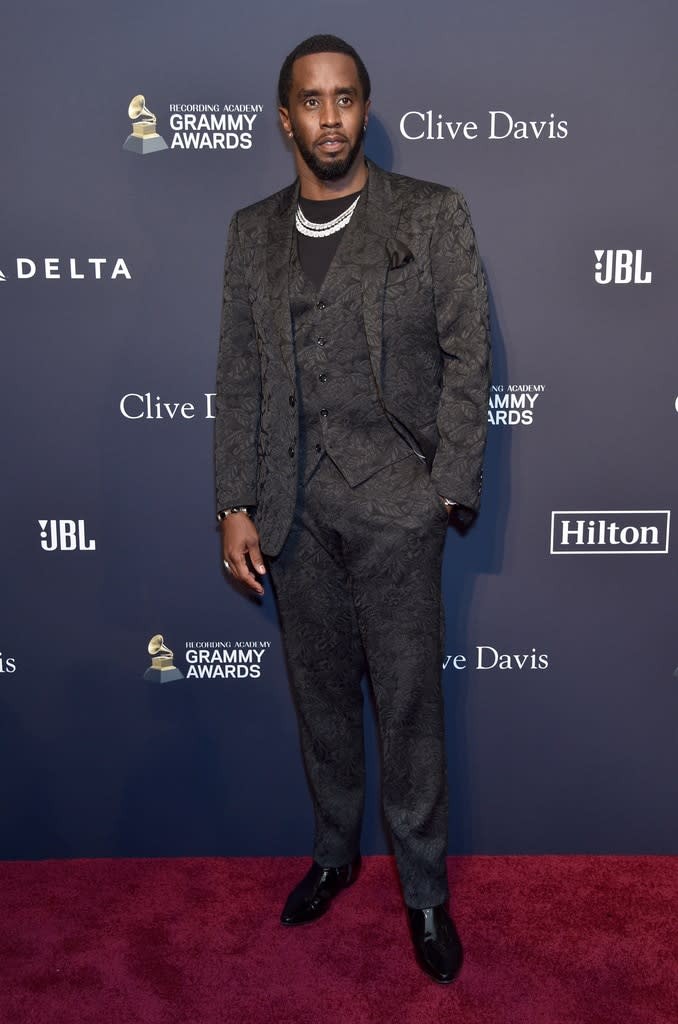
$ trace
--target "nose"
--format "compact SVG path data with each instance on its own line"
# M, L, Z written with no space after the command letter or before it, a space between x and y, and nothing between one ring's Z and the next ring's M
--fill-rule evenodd
M332 100L325 100L322 105L320 115L320 125L324 128L331 128L341 126L341 119L339 110L334 104Z

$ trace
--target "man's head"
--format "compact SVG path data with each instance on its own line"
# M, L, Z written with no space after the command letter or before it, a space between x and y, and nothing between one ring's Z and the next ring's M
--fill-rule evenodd
M279 111L283 129L295 142L299 155L310 170L319 180L332 181L344 177L360 153L370 104L370 79L362 60L350 44L333 35L316 35L300 43L286 58L281 68L278 85Z

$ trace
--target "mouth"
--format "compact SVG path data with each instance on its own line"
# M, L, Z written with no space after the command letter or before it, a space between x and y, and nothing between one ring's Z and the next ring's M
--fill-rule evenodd
M327 152L333 152L339 149L344 145L346 141L343 137L335 136L329 136L317 143L317 147Z

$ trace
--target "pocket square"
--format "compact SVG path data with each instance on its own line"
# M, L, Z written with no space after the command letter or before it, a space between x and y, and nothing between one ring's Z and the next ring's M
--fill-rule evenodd
M386 250L389 257L389 269L395 269L408 263L414 259L414 255L410 250L405 243L397 239L392 239L388 238L386 242Z

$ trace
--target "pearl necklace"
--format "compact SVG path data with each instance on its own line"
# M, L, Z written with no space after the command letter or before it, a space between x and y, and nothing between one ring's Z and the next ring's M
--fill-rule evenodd
M305 217L299 205L297 205L296 214L296 229L305 235L312 237L323 237L339 231L347 225L360 198L359 194L351 205L344 211L332 220L328 222L320 223L316 223L312 222Z

